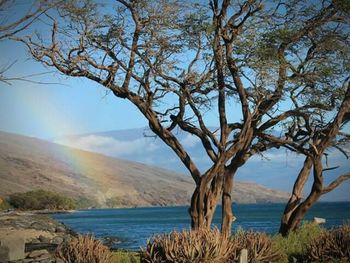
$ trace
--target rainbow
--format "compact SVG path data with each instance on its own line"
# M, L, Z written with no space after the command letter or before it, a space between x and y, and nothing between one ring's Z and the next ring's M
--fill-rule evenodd
M22 116L20 117L30 118L30 126L34 127L35 131L40 134L43 134L46 139L51 142L58 143L55 139L62 136L62 131L66 134L75 134L79 129L73 121L69 117L64 114L64 105L58 103L54 98L55 94L54 90L49 87L38 86L34 87L29 86L25 87L21 86L14 89L17 103L22 107L25 107L26 116ZM84 154L84 152L67 146L63 146L59 147L54 147L55 150L51 152L53 156L57 157L70 165L73 169L75 171L87 176L91 176L92 160L90 154ZM94 160L95 166L96 164L96 160Z

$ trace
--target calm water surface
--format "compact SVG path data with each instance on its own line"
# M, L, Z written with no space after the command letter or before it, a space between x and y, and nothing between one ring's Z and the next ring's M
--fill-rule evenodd
M113 237L119 241L111 245L115 248L134 250L138 250L145 245L147 241L152 235L169 232L175 230L189 229L190 221L188 213L188 207L159 207L157 208L138 208L116 209L104 209L82 210L69 214L59 214L53 215L54 218L63 223L75 231L81 234L91 233L98 238ZM234 213L237 218L233 226L234 231L238 227L271 233L275 233L278 231L280 218L284 208L284 204L235 204L233 207ZM350 220L350 202L344 202L340 203L320 203L315 205L305 218L310 220L314 217L321 217L327 220L325 227L329 228L333 226L339 225ZM214 219L214 224L219 225L221 209L219 206Z

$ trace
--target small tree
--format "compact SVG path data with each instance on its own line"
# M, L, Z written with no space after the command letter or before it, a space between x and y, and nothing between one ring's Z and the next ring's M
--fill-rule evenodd
M292 142L283 135L291 129L290 123L296 123L300 132L303 118L315 118L333 111L345 95L342 83L349 73L348 63L349 53L348 36L344 30L349 25L344 15L348 10L348 6L340 1L287 1L267 2L264 6L263 1L209 1L208 5L173 0L151 1L135 1L117 0L113 10L108 6L101 6L92 1L84 0L71 3L62 3L57 10L47 15L47 22L52 22L51 35L35 35L16 39L25 43L34 59L69 76L86 78L102 85L117 97L130 101L148 120L150 129L174 151L191 175L196 185L191 201L190 211L193 229L210 227L217 202L221 196L223 205L222 231L226 236L230 235L232 220L232 199L233 177L237 171L252 156L272 147L286 146L293 149L298 147L304 138L294 135ZM208 158L212 161L211 167L202 173L176 135L177 128L198 137ZM210 129L205 112L216 112L217 124L210 123ZM274 137L275 131L283 129L282 136ZM231 104L239 104L239 110L232 109ZM333 96L335 92L340 96Z
M347 89L343 100L334 119L324 126L319 126L310 133L307 137L307 143L305 143L306 149L302 145L295 151L304 153L306 157L302 167L295 181L292 193L284 211L281 222L280 233L285 236L288 232L296 229L299 225L304 216L308 211L318 200L321 196L333 190L342 183L350 178L350 171L349 171L335 178L329 185L325 186L323 176L324 172L338 168L339 167L330 167L324 168L322 160L328 156L327 151L328 148L334 147L341 151L349 159L346 149L343 149L343 146L347 147L350 140L349 134L340 131L350 119L350 84L347 82ZM305 186L312 170L313 182L310 192L304 200L302 200ZM305 124L309 127L309 122Z

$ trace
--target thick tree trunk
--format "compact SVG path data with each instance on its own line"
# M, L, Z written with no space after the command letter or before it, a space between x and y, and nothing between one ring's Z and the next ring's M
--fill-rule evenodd
M281 234L285 236L291 231L295 231L300 224L305 215L309 210L319 199L322 194L323 184L323 169L320 155L313 158L308 157L313 165L313 177L314 181L312 186L311 191L307 198L301 203L296 205L293 210L289 215L288 219L283 226L283 233L280 228ZM305 160L306 167L305 170L310 169L311 169L309 162L309 160ZM304 169L303 168L301 172L304 170Z
M199 217L197 203L198 197L199 187L197 186L194 191L191 198L191 204L189 209L189 213L191 218L191 229L194 230L198 230L200 226L199 225L199 221L198 219Z
M299 205L291 216L288 223L288 229L287 234L291 231L295 231L300 224L305 215L309 210L319 199L321 195L320 193L313 191L304 202Z
M282 236L286 236L287 235L290 228L289 225L290 217L300 204L303 195L304 189L306 182L309 177L312 165L312 161L310 157L307 157L304 162L302 169L301 169L293 187L293 191L289 200L285 208L284 212L282 216L279 232Z
M232 208L232 199L233 179L233 174L229 173L226 173L225 175L223 188L222 199L222 226L221 231L224 237L228 238L231 234L231 230L233 217Z
M221 195L222 191L222 187L224 178L224 175L225 174L221 173L216 176L213 179L211 183L211 187L209 192L208 195L207 200L206 215L205 217L206 225L209 229L210 228L213 218L216 208L218 204L218 201Z
M222 192L222 188L224 175L223 174L219 174L212 179L209 189L207 182L203 180L200 185L196 187L191 199L191 208L190 206L189 211L191 218L191 226L192 230L206 229L210 228L217 205Z

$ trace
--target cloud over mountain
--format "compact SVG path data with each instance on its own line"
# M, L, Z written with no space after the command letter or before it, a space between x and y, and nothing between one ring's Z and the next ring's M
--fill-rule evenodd
M69 146L96 152L110 156L149 164L187 174L189 173L175 154L158 138L154 137L148 129L135 129L105 132L65 137L56 139L55 142ZM257 155L248 160L247 164L240 168L235 178L241 181L252 181L274 189L285 191L291 191L294 181L303 162L303 156L292 153L283 149L266 151L263 155ZM198 165L199 169L203 172L211 165L211 161L207 156L198 138L190 134L180 132L176 133L180 141L191 156L194 162ZM341 173L350 170L350 162L339 152L334 149L328 157L328 166L340 166L340 168L326 173L325 182L329 182ZM324 196L324 200L350 200L350 180L341 185L334 191ZM307 188L311 188L311 181L308 181Z

